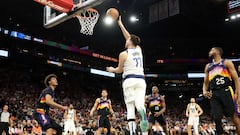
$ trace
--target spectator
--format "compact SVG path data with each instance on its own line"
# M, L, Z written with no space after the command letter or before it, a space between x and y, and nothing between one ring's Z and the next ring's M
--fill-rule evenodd
M35 124L34 125L32 131L34 135L41 135L42 134L42 130L40 126L37 121L34 121Z
M23 129L24 133L24 135L31 135L33 132L32 133L33 127L31 123L31 120L27 120L27 124L25 125Z
M18 123L15 129L15 133L18 135L22 135L23 133L23 128L21 127L21 123Z

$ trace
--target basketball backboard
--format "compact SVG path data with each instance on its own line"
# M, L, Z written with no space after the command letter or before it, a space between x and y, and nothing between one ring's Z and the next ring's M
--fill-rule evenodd
M89 8L94 7L101 4L101 3L105 1L106 0L79 0L81 1L75 0L73 2L74 4L73 9L69 12L61 12L54 9L49 6L45 6L44 8L43 25L45 28L50 28L55 26L59 24L72 18L77 16L81 11Z

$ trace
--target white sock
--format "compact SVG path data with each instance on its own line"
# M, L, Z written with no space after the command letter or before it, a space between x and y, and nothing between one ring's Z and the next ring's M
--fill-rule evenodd
M128 124L129 125L130 135L134 135L133 134L137 135L136 134L135 131L136 133L136 125L135 121L129 121Z

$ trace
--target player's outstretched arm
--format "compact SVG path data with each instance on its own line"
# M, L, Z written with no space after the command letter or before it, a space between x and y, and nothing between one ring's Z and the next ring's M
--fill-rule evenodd
M106 69L108 72L115 73L122 73L123 71L123 69L124 63L127 57L127 53L125 51L121 53L120 52L119 59L118 67L114 68L115 67L106 67Z
M146 95L148 96L145 96L145 102L144 107L145 105L146 109L149 103L149 101L150 95Z
M44 97L46 98L46 103L51 106L59 109L67 110L69 108L67 106L63 106L53 101L52 96L48 94Z
M161 96L162 102L162 109L160 110L160 114L163 114L166 110L166 105L164 96Z
M121 16L119 16L118 23L119 26L122 32L125 39L128 40L126 39L130 38L130 34L129 33L126 29L122 22Z
M77 119L77 113L75 109L74 112L74 120L77 124L78 117Z
M163 96L161 96L162 101L161 102L162 108L159 112L155 112L154 116L157 117L163 114L166 110L166 105L165 100Z
M209 76L208 72L208 68L209 64L208 63L205 67L205 71L204 69L205 75L203 85L202 91L203 89L203 94L206 98L210 99L212 95L211 96L211 92L208 91L209 85L209 77L207 76Z
M65 119L67 119L67 116L68 110L65 110L63 117Z
M110 104L109 111L114 118L115 116L115 115L114 111L112 107L111 100L109 100Z
M197 104L196 109L197 107L198 113L199 116L203 114L203 111L201 107Z
M229 60L225 60L225 64L224 62L225 65L228 69L231 75L232 80L234 81L235 87L235 92L237 96L237 103L239 106L240 102L240 85L237 72L235 68L233 63L231 63L233 62Z
M97 98L95 101L95 102L90 112L90 116L92 117L94 112L97 108L98 103L100 102L100 98Z
M186 117L189 117L189 105L188 103L186 110Z

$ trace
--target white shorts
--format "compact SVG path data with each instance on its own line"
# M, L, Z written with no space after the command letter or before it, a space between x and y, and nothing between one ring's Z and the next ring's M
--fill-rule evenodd
M144 79L140 78L129 78L125 80L124 79L123 85L122 83L124 97L125 103L134 102L132 101L138 102L136 101L144 102L145 98L146 90L146 83Z
M195 126L199 125L199 117L191 116L188 118L188 125L194 125L192 126L196 125Z
M127 110L127 118L128 120L133 119L135 119L135 107L139 112L142 109L146 110L144 105L145 101L146 87L146 83L144 79L140 78L129 78L125 80L124 79L123 85L122 83L123 89L124 98Z
M64 131L67 132L75 132L76 130L76 128L73 120L66 120L64 124Z

